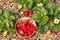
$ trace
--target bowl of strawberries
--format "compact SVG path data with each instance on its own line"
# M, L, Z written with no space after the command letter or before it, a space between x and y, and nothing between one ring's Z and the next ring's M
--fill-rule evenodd
M29 17L23 17L18 20L17 21L15 25L16 34L21 38L28 38L32 36L32 34L33 36L36 31L36 24L34 20Z

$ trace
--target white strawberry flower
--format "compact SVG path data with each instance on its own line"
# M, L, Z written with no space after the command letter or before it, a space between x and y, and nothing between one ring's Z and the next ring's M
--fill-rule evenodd
M54 21L55 24L58 24L60 21L59 19L55 18Z
M40 6L40 4L37 4L37 6Z
M37 6L41 6L39 7L43 6L43 3L39 3L41 4L37 4Z
M43 6L43 3L40 3L40 6Z

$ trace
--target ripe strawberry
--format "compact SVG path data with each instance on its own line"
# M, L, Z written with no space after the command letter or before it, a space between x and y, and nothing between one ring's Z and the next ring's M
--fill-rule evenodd
M27 22L23 22L23 26L27 26L29 24Z
M30 28L27 30L32 31L36 31L36 29L34 25L32 24L30 24Z
M28 31L30 27L28 23L27 27Z
M17 25L17 28L21 28L22 27L22 23L17 23L16 27Z
M32 9L31 11L30 9L29 14L32 15L33 13Z
M18 24L22 25L24 23L22 21Z
M20 26L19 22L18 24L15 25L19 28Z
M29 11L24 11L24 16L29 16Z
M26 33L27 31L27 27L25 26L24 25L21 29Z
M31 21L30 23L31 19L29 19L26 21L29 25L31 23Z
M58 33L58 32L53 30L52 29L52 34L53 32L56 36Z
M33 32L29 31L27 32L27 36L29 36L33 34L31 33Z

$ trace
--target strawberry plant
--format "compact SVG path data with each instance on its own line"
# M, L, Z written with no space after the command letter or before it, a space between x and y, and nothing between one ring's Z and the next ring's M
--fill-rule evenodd
M15 17L14 16L11 12L6 9L0 9L0 33L3 29L8 31L8 32L12 34L15 33L14 28Z

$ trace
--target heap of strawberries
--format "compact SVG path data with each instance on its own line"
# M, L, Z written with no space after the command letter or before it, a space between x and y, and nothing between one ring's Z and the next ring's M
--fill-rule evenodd
M33 20L29 19L24 21L19 20L21 21L16 24L16 28L17 32L19 35L24 37L25 36L31 36L35 31L36 33L36 26L35 28L34 23L33 25L31 21Z

